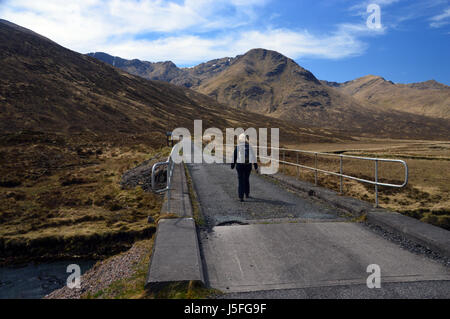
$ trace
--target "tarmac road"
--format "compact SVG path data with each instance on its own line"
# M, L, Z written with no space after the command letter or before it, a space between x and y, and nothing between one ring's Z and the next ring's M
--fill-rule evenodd
M210 227L233 221L246 223L257 220L267 220L281 218L320 220L342 220L338 215L339 210L316 199L310 197L306 194L295 194L275 185L271 182L259 176L253 171L250 179L251 191L251 198L242 203L239 200L237 189L238 183L236 170L231 170L230 165L213 164L205 165L188 165L196 190L200 197L201 206L207 222Z

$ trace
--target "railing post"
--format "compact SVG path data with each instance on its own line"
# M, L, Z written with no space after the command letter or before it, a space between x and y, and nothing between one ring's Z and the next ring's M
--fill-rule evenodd
M316 152L315 154L315 184L317 187L318 183L318 180L317 161L318 154Z
M375 188L375 208L378 208L379 206L378 189L378 160L375 160L375 183L376 181Z
M340 193L343 194L343 157L341 154L340 159Z

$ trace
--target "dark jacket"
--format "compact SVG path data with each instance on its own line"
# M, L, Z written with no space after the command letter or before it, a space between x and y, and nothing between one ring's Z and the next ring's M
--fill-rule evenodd
M234 151L233 162L231 165L231 169L234 169L235 167L239 168L244 166L246 167L250 166L250 170L253 163L255 170L259 169L258 168L257 159L253 150L248 143L245 143L245 145L241 144L236 147ZM245 156L245 159L241 158L241 157ZM239 160L238 162L238 158L239 156Z

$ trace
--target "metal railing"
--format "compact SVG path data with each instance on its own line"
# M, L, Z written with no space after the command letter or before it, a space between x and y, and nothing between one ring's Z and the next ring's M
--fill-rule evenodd
M264 156L261 156L259 151L257 156L259 159L274 160L281 164L297 167L297 175L300 176L300 169L306 169L314 172L315 185L318 186L318 174L321 173L336 176L340 178L340 193L343 194L343 187L344 179L347 179L369 184L374 185L375 189L375 207L379 207L379 192L378 187L382 186L383 187L402 188L407 187L409 175L409 169L407 164L405 161L396 159L376 158L347 155L300 150L259 146L258 149L266 149L266 155L268 150L278 150L281 154L282 160ZM343 165L344 159L354 159L372 162L374 162L374 170L375 178L373 181L349 175L343 174ZM396 184L384 183L379 181L379 163L383 163L398 163L403 165L405 174L404 183L400 185ZM318 156L322 156L339 158L340 169L339 173L318 168ZM314 167L304 165L300 164L299 158L299 154L307 154L314 157ZM286 152L292 152L296 153L296 163L286 161ZM226 145L226 147L235 147L231 145Z
M315 185L318 186L318 173L335 176L340 177L340 193L343 193L343 187L344 179L352 180L368 184L374 185L375 189L375 207L379 207L379 187L403 188L407 186L409 175L409 169L407 164L404 160L366 157L338 154L299 150L283 148L278 148L259 146L258 149L265 149L267 155L267 150L278 150L282 158L282 160L260 155L258 151L257 158L262 159L276 161L280 164L289 165L297 168L297 175L300 176L300 169L306 169L314 172ZM176 150L174 146L167 161L154 164L152 170L152 189L157 193L168 192L168 211L170 211L170 193L173 175L174 163L172 156ZM375 180L369 180L345 174L344 175L343 168L344 159L353 159L374 162L374 170ZM404 168L404 172L405 176L403 185L379 182L379 163L400 163ZM339 158L339 173L318 168L318 157L321 156ZM156 171L159 167L167 165L167 183L164 189L156 190ZM300 164L299 154L306 154L314 157L314 167L304 165ZM296 163L286 161L286 152L292 152L296 153ZM225 147L235 147L235 145L225 145Z
M172 158L173 153L174 155L175 147L173 147L171 153L168 158L166 162L160 162L153 165L152 169L151 184L152 190L156 193L160 193L167 192L167 211L170 212L171 189L172 184L173 172L175 164ZM166 166L167 164L167 172L166 187L162 189L156 189L157 185L156 184L156 172L158 168L162 166Z

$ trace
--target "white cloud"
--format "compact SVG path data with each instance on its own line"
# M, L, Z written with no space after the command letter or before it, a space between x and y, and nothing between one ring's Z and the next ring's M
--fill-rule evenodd
M181 3L173 1L153 0L79 0L70 2L63 0L6 0L0 13L3 17L18 20L28 25L32 25L38 29L44 29L38 22L45 20L62 29L71 24L79 31L84 31L95 23L105 26L104 31L114 35L141 32L174 32L194 28L198 30L208 31L215 28L232 28L242 24L250 22L249 18L254 12L255 7L265 4L268 0L252 0L248 1L238 0L227 1L223 0L186 0ZM227 10L232 13L224 16L220 13ZM44 30L53 33L57 30ZM86 23L87 27L80 23Z
M231 57L244 53L253 48L263 48L277 51L294 59L305 57L315 57L329 59L338 59L362 54L368 46L359 40L343 26L339 31L333 34L321 36L313 35L306 31L293 31L285 29L269 29L264 31L256 30L232 33L211 38L204 38L197 36L190 36L168 37L152 41L146 40L131 40L101 47L97 51L111 52L115 55L130 59L135 58L152 61L172 60L177 64L187 65L227 56Z
M354 11L356 10L361 12L362 14L366 14L366 10L369 5L372 4L376 4L380 6L388 6L390 5L398 2L402 0L363 0L365 1L360 1L356 4L352 6L351 6L349 10Z
M430 26L434 28L438 28L448 24L450 24L450 8L447 8L443 13L435 16L430 19L430 21L433 21L430 24Z
M337 59L361 54L366 50L366 45L357 38L354 33L349 31L340 26L339 30L331 34L323 35L313 35L306 30L302 31L295 31L284 29L275 29L264 32L258 31L251 31L243 33L235 42L240 51L244 52L252 48L265 48L275 50L293 58L312 57L316 57L330 59Z
M151 61L171 60L178 64L189 65L215 58L241 54L250 49L258 47L276 50L295 59L308 56L329 59L336 59L363 54L367 46L360 38L376 34L382 34L385 30L376 31L370 30L365 25L344 24L337 26L335 31L324 34L313 34L305 30L297 30L278 28L256 28L253 23L258 17L258 10L271 0L190 0L180 1L146 0L81 0L68 2L64 0L5 0L0 9L0 17L11 21L41 34L70 49L84 53L95 51L102 51L125 58L138 58ZM380 0L379 3L393 2L398 0Z

